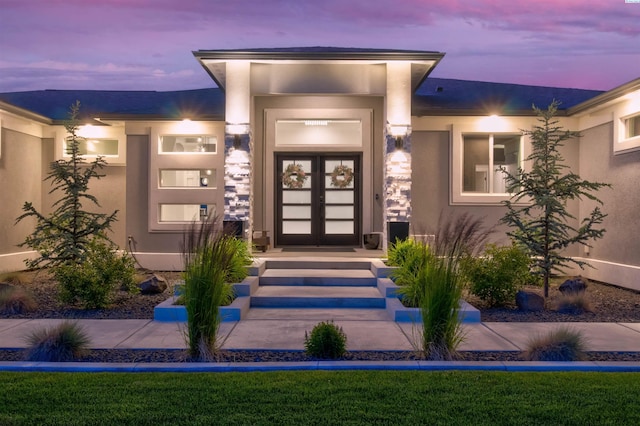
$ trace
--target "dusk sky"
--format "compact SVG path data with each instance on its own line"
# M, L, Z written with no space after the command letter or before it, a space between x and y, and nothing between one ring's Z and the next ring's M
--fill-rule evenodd
M0 92L48 89L173 90L215 87L213 82L191 54L195 50L319 46L382 48L437 51L447 53L433 73L432 77L607 90L640 77L640 0L322 0L318 1L290 0L0 0Z

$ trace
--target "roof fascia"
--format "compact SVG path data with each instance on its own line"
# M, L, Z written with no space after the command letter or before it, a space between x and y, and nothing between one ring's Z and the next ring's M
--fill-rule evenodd
M567 115L573 115L581 113L594 108L600 107L607 103L614 101L626 95L635 91L640 90L640 78L631 81L599 95L572 107L567 110Z

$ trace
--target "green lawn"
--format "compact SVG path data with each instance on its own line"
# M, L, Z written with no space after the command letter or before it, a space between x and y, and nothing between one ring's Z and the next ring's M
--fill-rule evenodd
M0 425L86 425L237 424L315 424L319 425L394 424L460 424L569 425L640 424L640 410L637 406L640 393L640 375L630 373L525 373L479 372L314 371L310 372L227 373L22 373L0 372Z

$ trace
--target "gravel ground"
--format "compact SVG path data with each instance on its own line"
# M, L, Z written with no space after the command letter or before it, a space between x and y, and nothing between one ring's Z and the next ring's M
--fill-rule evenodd
M471 296L467 297L468 302L480 309L482 322L640 322L640 293L596 282L590 282L587 291L593 310L582 314L562 314L554 310L560 293L557 289L557 283L552 284L546 310L542 312L527 313L518 311L515 306L504 308L490 308L483 306L482 302ZM84 310L74 307L62 306L58 300L56 282L44 271L26 273L27 282L21 285L31 291L39 307L34 312L19 314L0 314L0 318L75 318L98 319L153 319L153 307L168 298L171 288L161 294L152 296L119 292L110 308L98 310ZM92 350L80 361L93 362L186 362L188 358L185 350ZM289 351L222 351L219 356L219 362L302 361L315 360L303 352ZM371 352L348 352L341 360L411 360L422 359L420 354L413 352ZM519 352L459 352L460 359L468 361L510 361L521 360ZM586 360L597 361L640 361L640 353L589 352ZM0 350L0 361L13 361L24 360L25 354L23 350ZM159 273L166 278L170 286L180 279L179 272Z

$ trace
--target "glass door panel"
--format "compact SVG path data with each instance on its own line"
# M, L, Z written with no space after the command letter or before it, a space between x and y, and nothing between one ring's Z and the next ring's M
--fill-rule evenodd
M360 177L359 173L360 154L315 154L277 153L276 158L276 175L278 179L276 186L276 246L295 245L318 246L323 245L337 245L360 246Z

